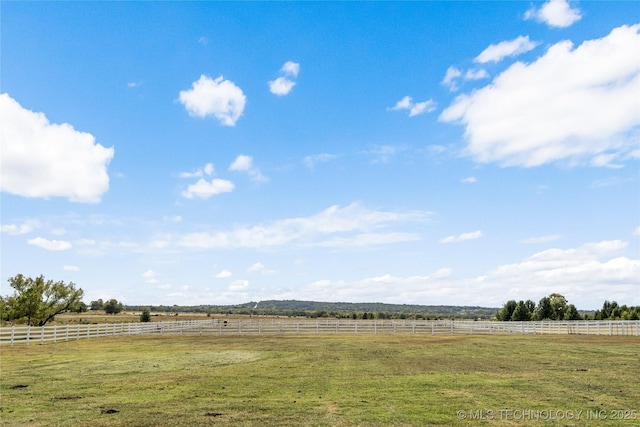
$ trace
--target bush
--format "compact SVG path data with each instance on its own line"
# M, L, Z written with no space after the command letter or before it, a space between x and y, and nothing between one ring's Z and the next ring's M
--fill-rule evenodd
M151 317L150 312L148 309L143 310L143 311L140 316L140 322L149 322L151 321Z

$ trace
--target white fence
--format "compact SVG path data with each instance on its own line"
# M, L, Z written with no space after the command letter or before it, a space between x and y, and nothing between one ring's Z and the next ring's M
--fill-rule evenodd
M554 321L532 322L466 321L359 320L301 320L259 319L222 321L217 319L165 322L107 324L85 324L38 327L16 326L0 328L0 345L34 344L114 336L152 334L261 335L303 335L368 334L372 335L393 334L447 335L464 334L504 335L509 334L546 334L565 335L570 334L624 336L640 337L640 321Z

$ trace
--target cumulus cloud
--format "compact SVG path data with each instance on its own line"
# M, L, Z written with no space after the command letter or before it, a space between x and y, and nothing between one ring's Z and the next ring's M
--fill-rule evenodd
M460 70L453 66L450 66L447 70L444 78L441 83L452 91L456 91L458 87L455 82L462 74Z
M63 271L69 271L76 272L80 271L80 268L78 266L72 265L66 265L64 266L63 267Z
M273 80L268 82L271 93L279 96L283 96L288 94L292 90L296 83L293 79L297 78L299 72L300 66L299 64L291 61L287 61L281 68L280 73L284 75Z
M213 175L214 171L214 167L212 163L207 163L204 167L204 168L197 169L196 171L192 172L181 172L178 177L185 178L189 178L202 177L206 175L209 176Z
M37 237L27 241L28 244L43 248L44 249L54 251L59 251L68 250L72 248L72 244L67 241L53 240L49 240L41 237Z
M445 76L442 81L441 84L448 88L452 92L458 91L459 87L460 80L466 81L473 80L479 80L490 77L486 70L482 69L469 69L464 73L460 70L453 66L452 66L447 69Z
M36 222L27 222L29 223L17 224L2 224L0 227L0 232L6 233L10 235L18 235L27 234L33 231L38 225Z
M478 180L475 177L472 176L462 179L463 184L464 183L471 184L476 182Z
M145 281L146 283L151 284L155 284L159 282L158 280L159 274L156 272L150 269L143 273L141 276Z
M549 0L538 9L534 6L525 13L524 18L525 20L532 19L545 23L550 27L561 28L567 27L581 19L581 13L579 9L570 7L572 6L566 0Z
M636 235L640 235L640 226L639 226L634 230L633 234Z
M460 242L468 240L472 240L480 238L484 234L480 230L473 232L469 232L463 233L457 236L451 235L440 240L440 243L447 243Z
M247 272L251 273L252 272L256 272L260 271L264 269L264 265L262 263L258 262L250 266L247 270Z
M38 113L25 109L15 100L5 93L0 95L0 138L2 142L0 150L0 187L2 191L20 196L37 198L64 197L73 202L98 203L109 187L109 177L107 173L107 167L114 154L114 149L105 147L95 142L95 137L89 133L77 131L69 124L51 124L43 113Z
M281 72L287 75L291 76L295 78L297 77L299 73L300 67L299 63L296 63L291 61L287 61L281 68Z
M599 308L604 300L614 300L633 305L640 304L640 259L630 259L618 254L627 248L627 243L620 241L605 241L586 244L572 249L561 249L555 248L536 253L515 263L501 265L480 276L472 277L455 277L452 268L442 268L428 275L400 276L388 274L353 280L343 280L321 279L271 297L281 299L305 299L328 301L379 301L392 303L445 304L458 304L461 292L470 305L497 307L510 299L531 299L535 301L556 291L566 296L570 302L583 309Z
M296 84L295 82L285 77L281 77L269 82L269 86L271 93L279 96L283 96L288 94Z
M538 43L530 41L528 36L520 36L515 39L510 41L505 41L495 44L489 46L474 59L475 62L483 63L492 62L498 62L506 57L515 56L529 51L535 48L538 44Z
M418 240L421 236L411 233L399 234L387 235L385 231L378 231L394 225L399 226L405 223L425 221L431 214L423 211L401 212L390 212L366 209L355 203L344 207L332 206L317 214L304 218L292 218L250 227L241 227L227 231L189 233L178 239L178 246L207 249L218 248L252 248L275 247L286 245L311 246L358 246L357 242L365 238L369 244L381 244Z
M277 272L274 270L265 268L264 264L260 263L261 262L256 262L247 269L247 273L259 273L264 276L275 274Z
M558 291L566 296L575 295L593 298L600 302L606 299L619 299L628 300L629 296L637 295L640 290L640 260L615 255L628 247L626 242L615 240L591 243L587 243L575 249L562 249L554 248L539 252L517 263L503 265L476 279L478 284L487 284L504 289L512 289L521 295L535 293L541 296Z
M200 79L192 83L192 89L179 92L179 101L183 104L190 115L203 118L210 116L215 117L222 125L229 126L234 126L242 114L246 103L246 98L242 90L231 81L224 79L222 75L215 79L204 75L201 75Z
M238 155L229 167L229 171L239 171L248 173L248 174L253 181L262 182L268 181L268 178L262 174L259 168L253 166L253 157L246 155Z
M207 199L214 195L230 192L234 190L235 186L231 181L215 178L209 181L201 177L195 184L189 185L187 189L182 192L182 196L188 199L196 198Z
M457 123L466 126L467 152L479 162L498 162L505 166L518 166L531 167L562 160L573 163L586 159L603 159L606 154L608 161L621 161L637 155L640 98L636 94L640 82L640 64L635 56L628 53L640 50L639 25L617 27L608 35L600 39L586 41L576 48L567 40L551 46L545 54L533 63L516 63L495 78L491 84L469 94L460 95L439 117L440 121Z
M410 96L405 96L404 98L397 102L395 106L388 108L388 110L396 111L399 110L409 110L409 117L411 117L425 113L433 111L436 107L436 103L431 99L421 102L414 102Z
M214 277L219 279L223 279L228 278L232 276L232 272L226 269L223 269L223 270L216 274Z

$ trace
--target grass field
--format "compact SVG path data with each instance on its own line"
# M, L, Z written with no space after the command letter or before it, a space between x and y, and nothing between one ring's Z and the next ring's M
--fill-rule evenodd
M637 337L536 336L148 336L99 338L55 344L7 347L0 348L0 426L193 426L222 425L245 426L355 426L612 425L640 425L640 341Z

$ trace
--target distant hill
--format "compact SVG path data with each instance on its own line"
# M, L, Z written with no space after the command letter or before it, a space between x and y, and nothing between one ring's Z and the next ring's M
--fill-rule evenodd
M170 312L201 312L223 314L270 315L316 317L353 318L411 318L415 319L442 318L488 319L494 316L498 308L473 306L420 305L406 304L332 302L326 302L291 300L267 300L258 302L254 301L235 305L166 306L126 306L125 310L140 310L148 307L151 311Z

